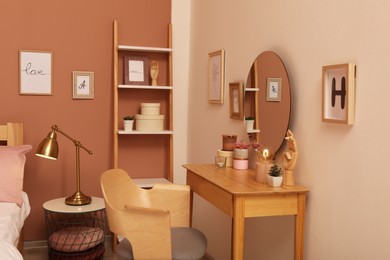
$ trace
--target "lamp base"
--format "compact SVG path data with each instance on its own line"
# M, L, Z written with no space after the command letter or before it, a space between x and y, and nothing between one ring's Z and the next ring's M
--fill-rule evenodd
M78 206L81 205L86 205L91 203L91 197L85 195L80 191L76 191L73 195L65 199L65 203L68 205Z

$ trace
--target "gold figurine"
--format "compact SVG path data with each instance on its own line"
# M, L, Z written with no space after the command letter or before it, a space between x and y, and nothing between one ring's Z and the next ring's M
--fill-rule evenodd
M153 61L151 62L150 75L152 80L152 84L150 85L154 86L157 86L157 80L159 72L158 63L159 62Z
M298 151L295 139L291 130L288 130L285 138L287 141L288 147L288 151L284 152L283 155L283 163L284 173L283 184L289 186L293 186L295 185L294 176L294 170L296 163L298 155Z

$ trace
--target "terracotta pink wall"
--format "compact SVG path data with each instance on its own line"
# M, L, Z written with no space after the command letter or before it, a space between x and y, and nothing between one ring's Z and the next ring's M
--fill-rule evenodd
M77 139L95 153L91 156L82 151L81 157L82 191L91 196L101 196L99 177L102 172L112 166L112 98L113 20L117 19L119 23L120 42L133 45L167 46L166 26L171 21L171 0L149 0L138 1L134 0L98 1L91 0L59 2L47 0L27 1L3 1L0 13L0 31L2 35L0 71L1 84L0 93L0 122L23 122L25 129L25 143L33 145L33 151L28 154L25 175L24 187L30 198L32 210L25 226L25 240L45 239L44 215L42 205L47 200L71 195L75 190L75 156L74 145L64 137L59 136L60 152L59 161L49 161L34 156L34 151L39 143L49 131L52 124L56 124L71 136ZM33 96L19 95L18 84L18 50L53 50L54 71L53 96ZM72 100L72 72L76 70L94 71L95 75L95 98L91 100Z

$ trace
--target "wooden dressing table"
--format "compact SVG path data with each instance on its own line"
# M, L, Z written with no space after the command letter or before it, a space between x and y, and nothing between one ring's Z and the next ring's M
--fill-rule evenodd
M299 260L303 259L303 251L304 219L306 196L308 189L300 186L285 186L278 188L271 187L264 183L260 183L256 181L254 175L256 171L252 169L244 170L236 170L232 168L218 168L212 164L188 164L183 166L187 171L187 183L190 187L192 192L196 193L221 210L232 218L232 239L231 243L232 253L232 259L237 260L243 259L244 241L244 230L245 218L271 216L295 215L295 260Z

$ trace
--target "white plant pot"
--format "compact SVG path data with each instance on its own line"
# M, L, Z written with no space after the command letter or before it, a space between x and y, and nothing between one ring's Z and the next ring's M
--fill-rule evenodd
M124 120L124 130L127 132L129 132L133 130L133 128L134 120Z
M283 176L279 176L277 177L269 176L268 174L267 179L268 177L267 181L268 185L272 186L273 187L280 187L282 183L283 179Z
M247 132L250 132L254 130L254 120L246 120Z

